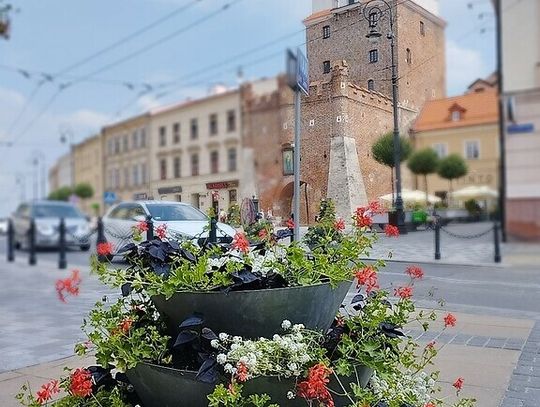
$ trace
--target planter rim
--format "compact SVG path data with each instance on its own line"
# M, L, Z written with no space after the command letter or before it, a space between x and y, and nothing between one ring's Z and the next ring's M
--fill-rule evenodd
M331 286L330 282L325 283L319 283L308 285L301 285L289 287L271 288L260 289L250 290L238 290L226 292L222 291L205 291L185 290L175 291L173 295L176 294L196 294L203 295L201 294L210 295L222 294L229 295L234 295L237 293L262 292L266 292L269 291L274 292L282 290L288 290L305 288L310 287L327 286ZM351 284L353 283L353 280L345 280L338 282L336 287L347 282ZM165 294L156 294L151 297L161 296L165 297Z

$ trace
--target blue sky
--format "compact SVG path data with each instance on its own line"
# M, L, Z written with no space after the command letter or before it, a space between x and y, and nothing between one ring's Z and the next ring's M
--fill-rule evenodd
M15 147L0 147L3 159L0 163L0 217L12 211L20 194L15 185L15 174L26 174L27 198L31 197L31 157L39 151L45 156L45 162L49 165L68 148L59 142L60 129L69 129L77 142L99 130L102 125L159 104L204 95L211 85L222 83L232 86L236 83L236 71L241 65L246 79L275 75L283 69L284 57L281 50L304 43L302 19L311 13L311 0L242 0L214 17L206 17L233 0L203 0L131 41L40 86L35 88L42 77L39 72L55 74L152 22L188 4L193 0L102 0L84 1L62 0L11 0L20 10L13 18L12 38L8 41L0 40L0 141L16 140ZM494 24L489 0L440 0L441 14L446 21L448 94L460 94L474 78L490 74L494 69ZM82 81L76 81L168 35L204 18L208 19L148 51ZM234 56L253 49L258 50L229 63L221 63ZM151 84L153 91L137 99L146 84ZM27 78L14 68L28 71L32 74ZM279 38L283 40L264 48L260 47ZM58 86L74 83L59 93ZM486 14L482 20L477 17L480 13ZM167 95L156 97L166 89ZM467 4L472 2L472 11Z

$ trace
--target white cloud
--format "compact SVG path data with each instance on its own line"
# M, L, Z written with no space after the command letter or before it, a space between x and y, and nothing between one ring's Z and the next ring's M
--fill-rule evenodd
M447 81L448 94L450 95L463 93L467 86L472 83L475 79L486 76L488 73L481 55L478 51L460 46L453 41L448 40L446 47Z
M105 124L111 120L110 116L102 113L87 109L82 109L71 113L64 117L58 119L74 127L97 131Z
M161 102L152 95L145 95L140 97L137 101L137 106L144 111L147 111L161 106L162 104Z

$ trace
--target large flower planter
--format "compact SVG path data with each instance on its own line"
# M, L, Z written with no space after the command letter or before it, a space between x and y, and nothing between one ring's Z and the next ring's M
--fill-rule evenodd
M164 318L171 332L177 333L180 323L195 312L203 314L205 319L205 324L217 333L221 332L250 338L263 337L269 337L281 331L282 320L287 319L296 324L303 323L308 329L326 331L330 326L352 283L344 282L333 288L329 284L246 291L218 292L178 292L169 299L160 295L152 297L153 302L160 313Z
M207 407L209 402L207 396L213 392L214 385L200 382L195 379L196 372L181 370L145 363L139 363L135 368L127 371L127 375L143 403L144 407ZM298 397L291 399L287 399L287 392L296 388L296 382L294 378L281 380L274 377L260 377L245 382L243 391L245 395L266 393L271 397L272 402L284 407L304 407L308 404L305 399ZM350 391L350 383L359 381L362 386L366 385L372 374L372 370L358 365L356 374L350 377L340 377L340 382L346 389ZM336 395L344 392L336 379L332 376L329 385L336 407L344 407L350 405L350 400L346 397Z

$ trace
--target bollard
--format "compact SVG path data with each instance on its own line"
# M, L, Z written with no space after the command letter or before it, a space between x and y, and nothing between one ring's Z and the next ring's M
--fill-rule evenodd
M499 225L497 221L495 221L493 231L494 229L494 260L496 263L500 263L501 261L500 243L499 234Z
M106 240L104 232L104 227L103 222L101 217L98 217L97 224L97 233L96 246L102 243L106 243ZM103 262L107 261L107 260L106 256L100 255L98 253L98 261Z
M440 260L441 258L440 245L440 224L437 218L435 221L435 260Z
M290 243L293 243L294 241L294 229L289 228L290 238Z
M212 217L210 221L210 227L209 238L209 242L213 243L217 243L217 222L216 217Z
M36 256L35 238L36 230L35 220L32 218L30 222L30 228L28 232L29 234L28 238L29 240L29 265L34 265L37 263Z
M64 218L60 218L59 231L59 260L58 265L59 269L66 269L67 267L66 254L66 227Z
M154 228L151 214L146 216L147 232L146 230L147 241L150 241L154 239Z
M13 223L11 219L8 220L7 241L7 261L9 262L13 262L15 258L14 249L14 230Z

